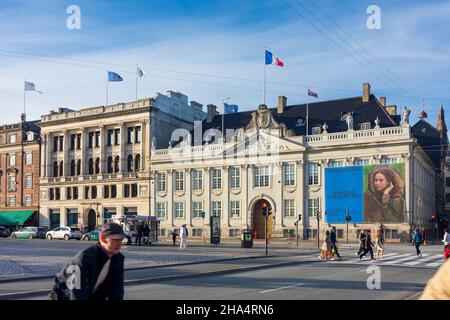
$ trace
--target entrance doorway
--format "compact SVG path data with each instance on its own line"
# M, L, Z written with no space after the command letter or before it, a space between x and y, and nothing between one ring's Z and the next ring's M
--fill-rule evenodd
M256 202L253 208L253 232L256 232L257 236L257 239L264 239L265 231L265 219L263 215L263 207L265 206L269 208L269 213L273 211L270 204L267 200L261 199ZM273 214L268 216L267 225L267 233L269 238L272 233L273 223Z
M89 231L95 230L96 226L97 217L96 216L96 212L92 209L90 209L88 213L88 226Z

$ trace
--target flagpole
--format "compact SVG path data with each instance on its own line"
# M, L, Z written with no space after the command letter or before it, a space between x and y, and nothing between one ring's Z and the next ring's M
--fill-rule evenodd
M138 65L136 65L136 102L138 99Z
M264 47L264 73L263 90L263 104L265 105L266 86L266 62L265 58L266 60L265 54L266 56L266 47Z
M25 87L26 83L26 79L24 79L24 116L26 112L26 89Z
M109 77L107 73L107 79L106 94L106 107L107 107L109 102L108 100L109 96L108 98L109 92L108 93L109 85Z
M309 133L309 107L308 103L309 101L308 96L308 92L309 88L307 86L306 95L306 137Z

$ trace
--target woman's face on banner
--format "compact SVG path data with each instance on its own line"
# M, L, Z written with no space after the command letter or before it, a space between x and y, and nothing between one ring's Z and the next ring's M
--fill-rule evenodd
M389 183L385 176L381 173L377 173L374 178L374 184L375 188L377 191L381 191L387 188L389 184Z

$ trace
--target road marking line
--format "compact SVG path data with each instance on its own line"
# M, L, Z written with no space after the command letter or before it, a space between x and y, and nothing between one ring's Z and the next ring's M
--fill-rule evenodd
M279 288L273 289L262 291L259 292L262 293L266 293L280 290L294 287L303 285L305 283L300 283L295 285L283 287Z
M425 265L427 267L438 267L443 264L443 261L439 261L441 262L436 262Z
M410 260L417 259L417 257L416 255L406 254L404 255L397 256L397 258L399 258L403 256L408 256L405 258L398 259L391 261L390 261L386 263L382 263L386 265L401 263L401 262Z
M420 259L417 261L416 261L405 263L405 265L415 265L432 260L438 259L442 259L442 255L440 254L435 254L437 255L432 255L428 257Z

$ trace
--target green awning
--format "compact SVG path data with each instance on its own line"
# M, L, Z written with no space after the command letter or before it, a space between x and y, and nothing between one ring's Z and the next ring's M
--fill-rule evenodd
M23 225L24 223L35 211L0 211L0 226L10 226Z

